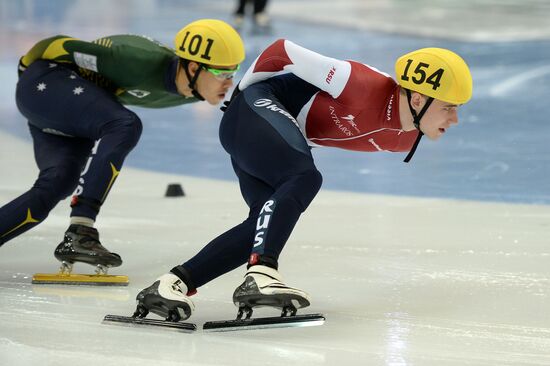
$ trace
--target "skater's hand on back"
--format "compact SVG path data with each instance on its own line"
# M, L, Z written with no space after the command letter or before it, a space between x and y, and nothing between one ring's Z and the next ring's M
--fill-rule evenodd
M220 108L221 112L225 112L229 106L236 96L240 93L239 85L238 83L233 91L231 96L229 100L223 102L223 104Z

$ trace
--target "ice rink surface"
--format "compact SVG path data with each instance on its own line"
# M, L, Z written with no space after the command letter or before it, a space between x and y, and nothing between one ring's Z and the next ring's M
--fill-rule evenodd
M402 164L403 154L365 154L318 148L313 154L324 177L324 187L297 226L282 255L280 269L286 281L309 292L313 300L310 311L326 313L327 323L320 327L211 334L180 334L168 331L118 327L100 324L105 313L131 314L137 292L174 266L195 254L210 239L244 219L246 211L227 158L216 137L221 111L204 103L157 111L136 109L146 126L140 143L132 153L97 222L105 246L120 253L126 263L110 273L130 275L128 288L111 288L31 285L30 278L35 272L54 272L58 265L52 254L68 224L68 204L62 202L42 225L0 247L0 365L317 365L511 365L550 365L550 229L548 88L550 75L550 6L547 1L440 1L436 7L431 1L365 0L272 0L268 9L273 18L273 32L267 35L253 35L248 24L243 30L248 65L263 47L281 36L333 57L361 60L393 75L393 59L418 47L436 46L454 49L470 63L474 79L474 99L460 110L461 123L437 142L423 141L411 164ZM25 122L14 105L17 59L38 40L59 33L90 40L104 35L124 33L145 34L168 44L179 27L197 18L211 17L229 20L233 2L168 0L145 1L60 1L0 0L0 206L29 188L37 175ZM191 319L199 325L208 320L232 319L237 313L230 296L244 274L244 266L200 288L194 299L197 310ZM181 182L187 195L176 199L163 198L167 183ZM76 271L83 272L92 268L77 264ZM276 315L266 308L259 315Z

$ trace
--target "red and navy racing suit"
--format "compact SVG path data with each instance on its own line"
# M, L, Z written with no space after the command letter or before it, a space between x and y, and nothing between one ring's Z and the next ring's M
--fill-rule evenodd
M247 261L277 267L277 260L299 217L306 209L321 187L322 177L316 167L310 151L311 146L330 146L350 150L371 152L378 151L405 152L411 150L419 131L402 131L399 116L399 86L392 78L370 66L352 61L343 61L323 56L299 46L287 40L278 40L266 49L246 72L238 87L241 91L232 101L224 115L220 127L220 141L230 155L234 170L238 177L242 194L250 210L246 220L213 240L194 257L171 271L185 280L190 288L195 288L239 266Z

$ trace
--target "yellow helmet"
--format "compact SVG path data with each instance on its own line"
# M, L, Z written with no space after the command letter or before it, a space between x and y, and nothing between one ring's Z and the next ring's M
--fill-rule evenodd
M202 19L193 22L181 29L177 34L174 41L176 54L180 57L188 60L210 65L223 66L231 66L240 64L245 58L244 44L236 30L224 21L213 19Z
M402 87L428 96L446 102L459 105L468 102L472 95L472 79L470 71L467 65L463 59L455 53L449 50L440 48L423 48L401 56L396 62L395 69L398 82Z

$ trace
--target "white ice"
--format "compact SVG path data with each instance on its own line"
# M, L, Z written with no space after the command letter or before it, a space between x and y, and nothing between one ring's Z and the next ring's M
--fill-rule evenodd
M1 247L0 265L0 365L98 365L350 365L550 365L550 254L547 237L550 207L423 199L322 191L300 221L281 258L281 271L288 283L309 291L314 301L309 311L327 314L325 326L294 329L263 330L221 334L178 334L168 331L118 327L100 323L105 314L131 314L137 292L173 266L189 258L216 235L242 220L247 212L235 182L224 182L125 169L104 208L98 224L104 244L121 254L126 263L110 273L130 275L131 284L126 288L115 288L29 284L34 272L55 272L58 264L51 253L67 227L68 205L62 202L42 225ZM0 183L0 202L6 202L20 193L33 181L35 172L30 145L0 133L0 155L11 159L1 159L0 171L6 172ZM195 300L197 310L192 320L199 324L209 320L231 319L237 314L230 297L245 271L243 267L200 288ZM181 182L187 195L182 198L163 198L166 185ZM76 265L79 271L92 270L88 265ZM267 309L258 314L277 315Z

